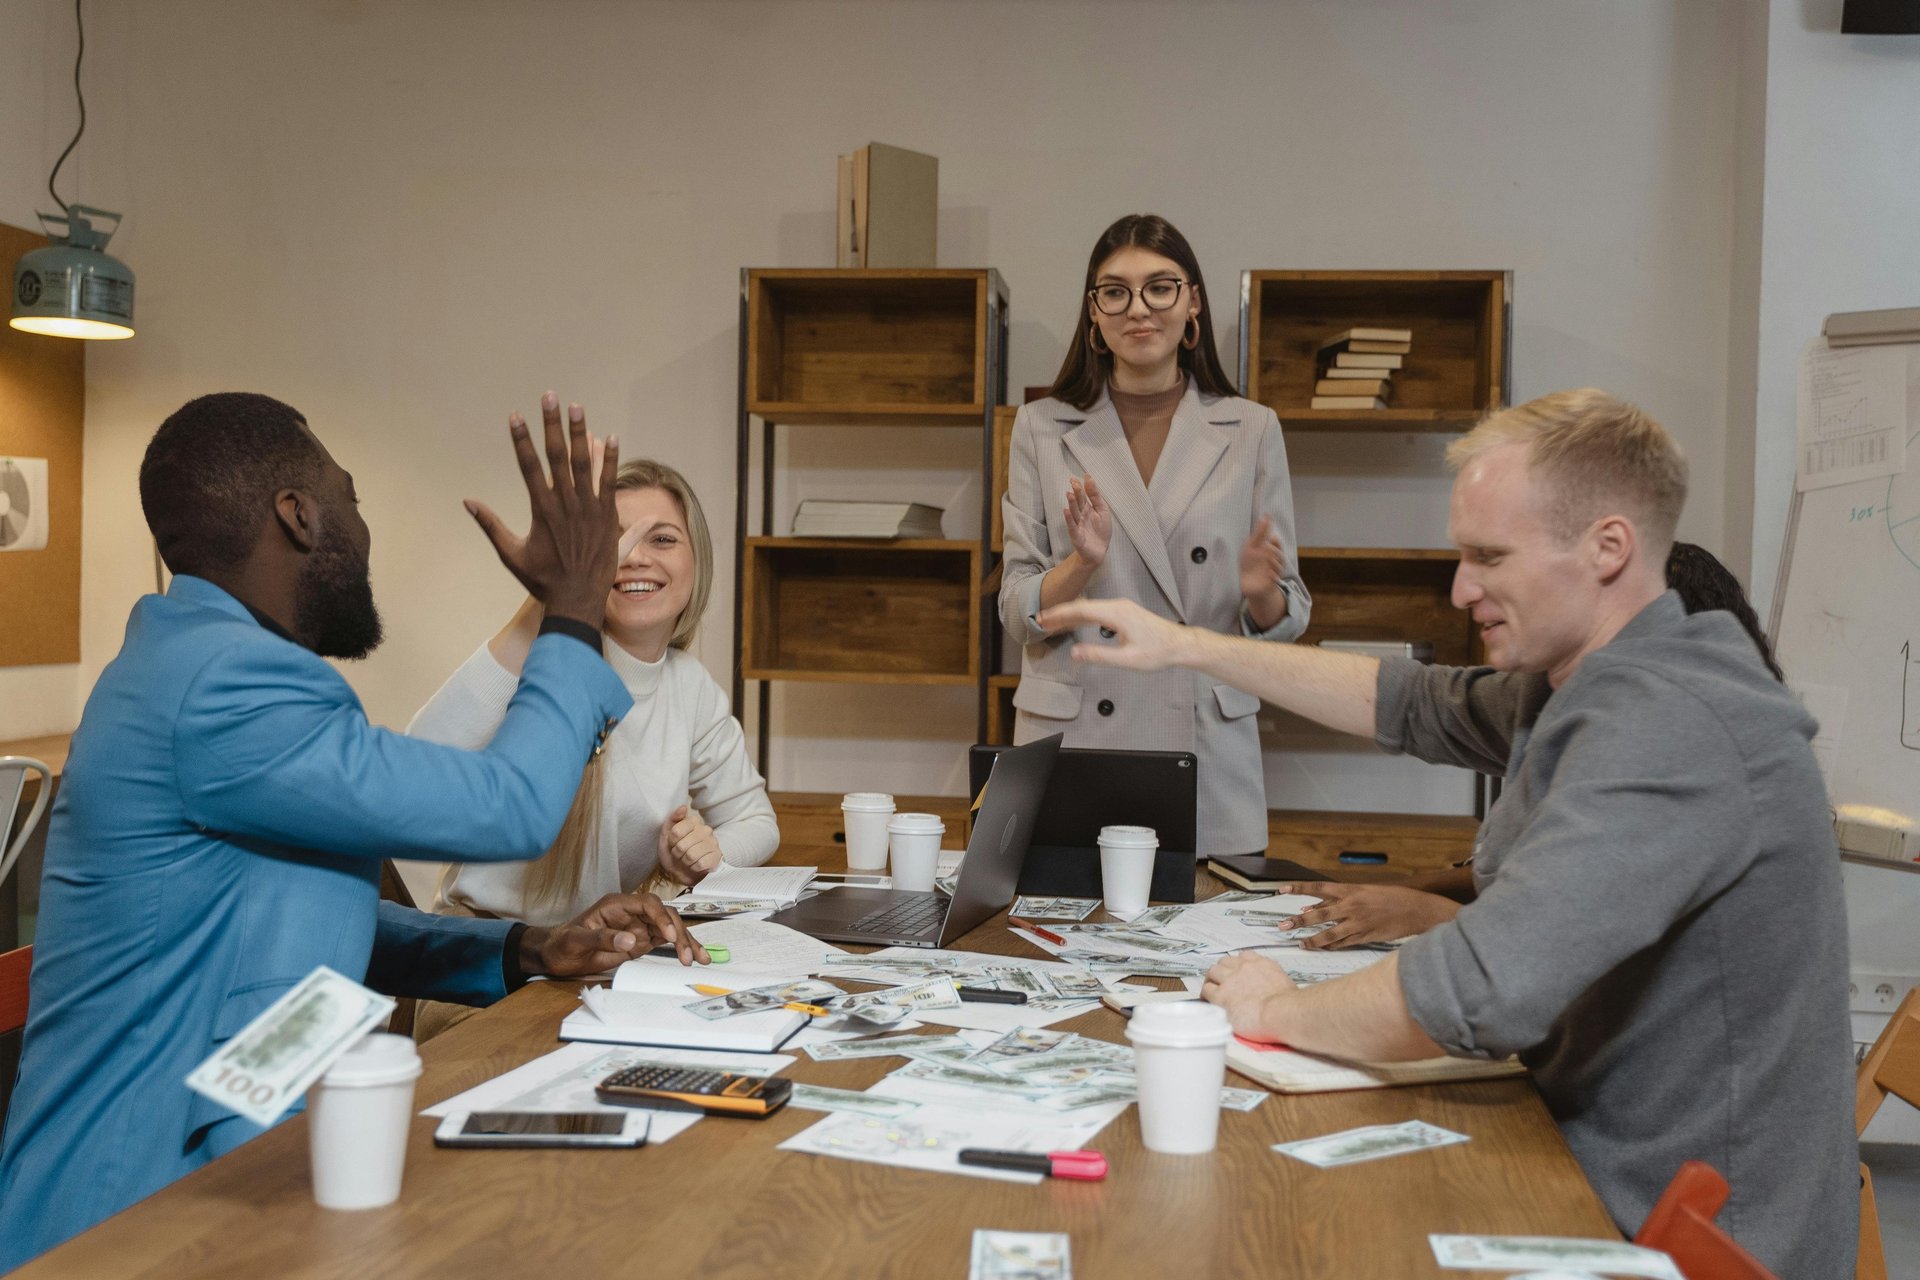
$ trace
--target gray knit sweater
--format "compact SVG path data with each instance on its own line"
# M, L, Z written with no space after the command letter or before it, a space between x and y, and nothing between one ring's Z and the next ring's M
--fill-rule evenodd
M1765 670L1742 627L1724 611L1687 616L1673 592L1650 604L1555 692L1543 677L1386 661L1378 678L1377 741L1388 750L1504 775L1507 788L1483 825L1474 861L1478 900L1400 951L1400 977L1411 1016L1449 1053L1465 1056L1521 1055L1584 1170L1623 1231L1635 1230L1683 1160L1704 1159L1729 1179L1733 1196L1717 1221L1778 1275L1798 1280L1845 1280L1853 1275L1858 1209L1844 906L1824 787L1809 746L1815 722Z

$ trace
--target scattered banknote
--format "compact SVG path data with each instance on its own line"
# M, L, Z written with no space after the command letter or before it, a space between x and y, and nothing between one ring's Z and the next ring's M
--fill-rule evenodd
M956 985L950 977L940 977L929 981L840 997L833 1005L834 1012L874 1025L885 1025L902 1020L910 1014L918 1011L959 1007L961 1002Z
M1272 1149L1321 1168L1330 1168L1469 1141L1468 1136L1415 1120L1393 1125L1367 1126L1311 1139L1275 1144Z
M1052 996L1058 994L1055 985L1047 974L1020 966L1008 965L988 965L982 972L985 977L992 979L995 986L1005 990L1021 991L1031 996Z
M770 912L780 909L781 903L773 899L758 898L736 899L702 898L687 896L671 900L672 907L682 918L717 918L759 912Z
M1039 1100L1043 1105L1056 1111L1070 1111L1120 1102L1133 1102L1137 1093L1133 1086L1093 1084L1089 1086L1061 1091L1050 1091Z
M1578 1270L1614 1276L1644 1277L1648 1280L1682 1280L1682 1274L1667 1253L1619 1241L1597 1239L1429 1234L1429 1241L1440 1267L1461 1270Z
M1228 1087L1223 1087L1221 1091L1221 1106L1226 1109L1241 1112L1253 1111L1270 1095L1264 1090L1251 1090Z
M1079 1000L1097 1000L1107 992L1107 987L1095 974L1082 970L1068 971L1049 971L1043 975L1059 996Z
M1204 905L1211 906L1216 905L1257 901L1274 897L1271 893L1243 890L1231 890L1206 899Z
M1133 916L1127 923L1135 929L1159 929L1175 922L1190 908L1189 904L1152 907Z
M973 1235L969 1280L1071 1280L1069 1237L1063 1233L1030 1233L976 1229Z
M749 988L690 1003L684 1006L686 1011L709 1020L717 1020L741 1014L779 1008L789 1003L811 1003L845 994L830 983L814 980L803 981Z
M1203 950L1203 944L1185 939L1174 938L1155 933L1135 929L1109 930L1101 935L1104 939L1140 949L1166 954L1182 954Z
M986 1060L979 1062L1000 1074L1038 1083L1035 1072L1083 1068L1093 1071L1109 1071L1117 1068L1132 1069L1131 1058L1118 1059L1107 1054L1082 1047L1085 1041L1042 1054Z
M200 1064L186 1077L186 1086L261 1126L272 1125L344 1052L390 1015L396 1003L322 965L311 972Z
M1022 1027L1008 1031L997 1040L971 1055L970 1062L989 1066L1008 1059L1028 1058L1049 1053L1078 1038L1074 1032Z
M989 1070L971 1067L964 1064L917 1060L891 1074L896 1077L927 1081L1032 1101L1046 1100L1051 1107L1051 1097L1057 1096L1055 1091L1026 1085L1000 1076Z
M1082 921L1101 903L1098 899L1061 897L1022 896L1015 898L1010 915L1032 920L1053 920Z
M1072 949L1059 953L1059 958L1097 972L1114 972L1129 976L1182 977L1205 974L1213 965L1211 960L1182 961L1168 957L1127 956L1087 949Z
M917 1109L919 1104L915 1102L855 1091L796 1083L791 1091L790 1102L793 1107L809 1110L860 1114L889 1119L899 1118Z
M836 1061L888 1056L909 1056L913 1051L940 1047L957 1047L966 1052L972 1051L967 1042L953 1034L895 1036L808 1045L803 1049L814 1061Z
M995 1068L998 1073L1029 1086L1048 1089L1077 1088L1099 1083L1109 1073L1105 1063L1084 1063L1062 1066L1050 1064L1046 1055L1038 1058L1010 1061Z

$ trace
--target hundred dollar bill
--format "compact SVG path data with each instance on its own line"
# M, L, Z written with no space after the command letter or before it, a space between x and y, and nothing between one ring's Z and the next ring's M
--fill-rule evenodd
M1619 1241L1553 1237L1523 1237L1429 1234L1429 1241L1440 1267L1459 1270L1578 1271L1661 1280L1682 1280L1682 1274L1667 1253Z
M804 1046L804 1050L814 1061L834 1061L886 1056L909 1056L915 1051L940 1047L956 1047L968 1053L972 1047L959 1037L952 1035L907 1035L845 1041Z
M776 900L760 898L738 899L701 898L688 896L671 900L670 904L682 918L717 918L759 912L770 912L779 909L781 904Z
M1078 1038L1074 1032L1021 1027L1008 1031L997 1040L974 1053L969 1060L980 1065L990 1065L1007 1059L1028 1058L1049 1053Z
M855 1091L796 1083L789 1098L793 1107L809 1110L860 1114L889 1119L899 1118L917 1109L919 1103Z
M1205 960L1184 961L1168 957L1150 957L1126 956L1089 950L1071 950L1060 953L1059 958L1088 968L1096 972L1112 972L1133 976L1180 977L1203 974L1211 968L1213 962Z
M1268 893L1244 890L1231 890L1206 899L1202 905L1210 906L1224 904L1251 902L1270 898L1276 895Z
M1166 954L1182 954L1203 950L1203 944L1185 939L1174 938L1142 930L1129 929L1107 931L1101 935L1103 940L1117 942L1140 949Z
M1030 1233L977 1229L973 1232L969 1280L1071 1280L1069 1236L1063 1233Z
M262 1126L270 1125L352 1045L391 1014L395 1003L327 967L316 968L190 1072L184 1083L191 1089Z
M1086 1087L1050 1092L1040 1100L1043 1105L1055 1111L1071 1111L1118 1102L1133 1102L1136 1095L1135 1088L1113 1085L1092 1085Z
M1023 896L1017 898L1010 911L1011 915L1034 920L1051 920L1082 921L1099 905L1100 899L1082 898Z
M990 1071L969 1068L964 1065L915 1060L892 1074L897 1077L928 1081L1033 1101L1045 1099L1053 1091L1029 1086L1003 1078Z
M1095 974L1081 970L1065 971L1055 970L1045 972L1043 976L1059 996L1080 1000L1097 1000L1106 993L1107 987Z
M944 1008L958 1008L961 1002L956 985L951 978L941 977L930 981L841 997L833 1006L836 1013L877 1025L883 1025L902 1020L911 1013Z
M1252 1111L1264 1102L1269 1095L1265 1090L1251 1090L1228 1087L1223 1087L1221 1091L1221 1104L1223 1108L1240 1112Z
M987 965L982 972L993 980L1002 989L1023 992L1031 996L1051 996L1057 994L1055 986L1048 975L1038 971L1015 965Z
M1310 1139L1274 1144L1272 1149L1321 1168L1330 1168L1469 1141L1468 1136L1415 1120L1392 1125L1367 1126Z
M1166 905L1150 908L1132 917L1127 923L1135 929L1159 929L1177 921L1191 906L1184 905Z
M1035 1076L1042 1071L1081 1068L1092 1070L1111 1070L1119 1064L1107 1055L1087 1050L1076 1044L1042 1054L979 1062L1001 1075L1038 1083Z
M707 1020L716 1020L741 1014L779 1008L789 1003L810 1003L844 994L830 983L814 980L804 980L791 983L769 985L735 991L684 1005L686 1011Z

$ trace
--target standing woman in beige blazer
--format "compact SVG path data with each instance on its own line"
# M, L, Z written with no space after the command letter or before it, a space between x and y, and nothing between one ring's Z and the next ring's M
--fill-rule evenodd
M1022 406L1015 420L1004 514L1005 566L999 601L1003 625L1025 645L1015 727L1016 743L1063 731L1068 746L1193 752L1198 760L1198 852L1202 855L1262 852L1267 846L1266 805L1255 696L1184 669L1142 674L1071 662L1071 643L1100 636L1044 632L1034 617L1043 608L1084 595L1128 597L1165 618L1232 634L1290 642L1307 627L1311 600L1298 572L1289 473L1279 424L1273 411L1236 395L1215 350L1206 292L1196 258L1183 235L1160 216L1128 215L1105 230L1091 253L1075 336L1048 398Z

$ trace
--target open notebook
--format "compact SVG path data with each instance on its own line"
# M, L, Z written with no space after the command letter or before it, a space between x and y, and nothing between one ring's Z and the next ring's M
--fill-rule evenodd
M1236 1036L1228 1043L1227 1060L1229 1068L1279 1093L1311 1093L1476 1080L1525 1075L1525 1068L1515 1059L1495 1061L1448 1057L1389 1063L1376 1063L1340 1060L1301 1053L1281 1045L1255 1043Z
M780 1008L710 1020L685 1011L685 1005L707 997L692 990L691 983L711 984L735 990L796 980L792 971L758 970L739 964L685 968L671 961L634 961L619 967L610 987L590 987L581 992L582 1007L564 1018L558 1031L561 1039L637 1045L772 1052L810 1022L808 1014Z

